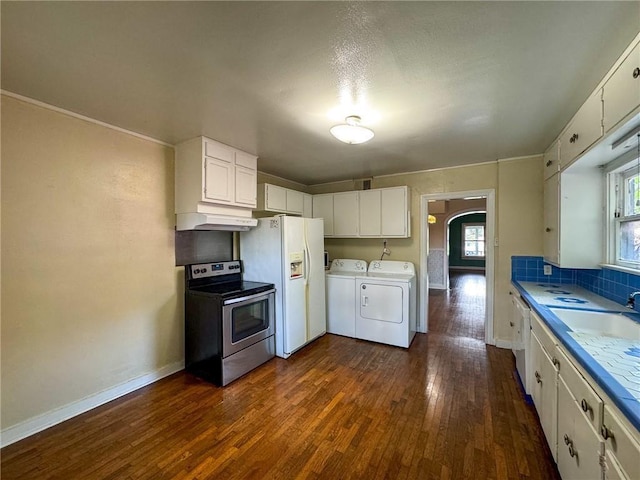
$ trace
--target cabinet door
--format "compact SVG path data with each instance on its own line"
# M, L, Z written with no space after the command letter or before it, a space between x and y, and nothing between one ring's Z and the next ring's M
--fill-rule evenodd
M532 395L544 434L554 459L557 460L557 445L556 441L557 431L557 371L552 361L544 350L536 335L532 331L531 340L531 346L532 364L534 372L534 384L532 390Z
M313 196L309 194L303 194L303 211L302 216L306 218L313 218Z
M550 177L554 174L558 172L560 168L559 162L560 154L560 145L558 141L556 141L549 148L545 153L543 157L544 178L545 180Z
M280 212L285 213L287 205L287 194L285 188L270 184L265 184L265 209L269 211Z
M333 198L333 194L313 195L313 218L322 218L324 221L324 233L325 237L334 235L334 218L333 213L334 207Z
M604 443L590 422L584 415L581 408L561 375L558 382L558 443L557 466L563 480L600 480L602 476L602 468L599 461L604 452Z
M544 233L543 253L545 261L555 264L559 264L559 217L560 173L556 173L544 182Z
M337 193L333 195L334 229L334 235L339 236L350 237L358 235L358 192L354 191L352 192Z
M286 209L287 213L290 213L302 215L303 211L303 196L302 192L297 191L288 189L284 189L286 190Z
M237 165L235 166L235 203L239 205L255 208L257 203L256 193L257 179L257 174L256 170Z
M225 161L221 159L210 157L205 157L205 166L204 201L211 201L219 203L234 203L235 198L234 193L234 165L230 162Z
M560 169L562 170L569 165L572 161L589 147L602 136L602 91L600 90L585 101L583 105L578 111L570 125L560 138Z
M359 231L361 236L381 236L381 190L365 190L359 192Z
M609 131L631 112L640 105L640 45L637 45L605 84L603 93L604 111L604 127L605 133Z
M382 236L388 236L405 237L409 236L408 215L408 190L405 186L400 188L381 189L381 232Z

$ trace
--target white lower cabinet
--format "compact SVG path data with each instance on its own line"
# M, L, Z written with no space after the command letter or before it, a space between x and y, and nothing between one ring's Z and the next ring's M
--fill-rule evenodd
M563 480L602 480L633 480L640 479L640 433L617 409L611 401L559 342L538 316L532 311L531 316L531 326L530 351L533 374L531 395L544 433Z

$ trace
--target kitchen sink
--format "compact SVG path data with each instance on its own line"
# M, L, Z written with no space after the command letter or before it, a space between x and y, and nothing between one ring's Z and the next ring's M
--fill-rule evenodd
M635 322L631 319L621 313L602 312L579 310L555 309L549 310L553 313L574 332L586 333L590 334L616 337L640 341L640 323Z

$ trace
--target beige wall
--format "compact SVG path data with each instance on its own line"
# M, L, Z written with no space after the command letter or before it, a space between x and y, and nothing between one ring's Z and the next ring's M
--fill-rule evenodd
M2 429L6 428L183 360L183 318L181 270L174 268L174 222L173 149L5 96L2 97L2 222L1 401Z
M372 188L407 185L411 188L411 223L412 237L407 239L388 239L388 247L393 251L389 259L412 261L419 269L420 261L420 196L428 194L494 189L496 193L496 233L500 246L495 250L494 317L494 335L497 340L508 340L510 335L508 324L508 288L510 281L510 257L515 254L542 255L542 156L534 156L521 159L392 176L375 177L372 182ZM359 258L369 261L380 258L382 247L382 239L325 239L325 247L332 258ZM354 189L354 182L342 182L335 184L309 186L310 193L324 193Z

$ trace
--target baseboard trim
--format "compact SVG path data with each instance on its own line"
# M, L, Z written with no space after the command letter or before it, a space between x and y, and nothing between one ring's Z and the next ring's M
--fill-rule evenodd
M495 341L495 346L499 348L508 349L512 349L512 342L507 340L503 340L497 339Z
M23 439L85 412L118 398L184 369L184 361L179 361L165 366L153 372L140 376L108 389L51 411L47 412L5 429L0 432L0 447L4 447Z

